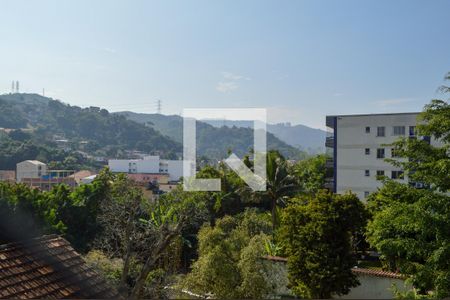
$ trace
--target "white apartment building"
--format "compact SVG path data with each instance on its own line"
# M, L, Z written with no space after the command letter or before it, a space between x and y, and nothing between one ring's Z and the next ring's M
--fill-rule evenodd
M47 166L46 164L36 160L27 160L22 162L21 162L16 165L16 180L18 183L22 182L24 178L40 178L45 175L47 174Z
M408 178L404 175L402 170L385 161L386 158L396 158L390 145L400 137L407 137L416 138L415 130L418 113L397 113L392 114L347 115L327 116L326 123L328 134L326 142L327 152L330 156L327 162L328 174L327 187L336 193L343 193L347 191L352 191L362 200L382 185L379 177L384 176L404 182L408 182Z
M147 174L161 174L159 173L169 174L170 181L178 181L183 175L183 160L166 160L162 159L158 156L146 156L142 159L114 159L108 160L108 166L112 172L118 172L136 174L144 173Z

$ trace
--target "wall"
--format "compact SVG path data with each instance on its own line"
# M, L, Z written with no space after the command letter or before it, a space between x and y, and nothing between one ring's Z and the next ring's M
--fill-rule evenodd
M173 181L179 181L180 177L184 176L183 175L183 161L181 160L166 160L168 167L168 172L170 176L170 180Z
M16 172L17 182L22 182L23 178L39 178L44 175L47 174L47 166L44 164L37 164L30 161L25 161L18 163L16 166ZM41 168L39 171L39 167Z
M394 298L393 285L395 285L398 290L403 292L413 289L412 285L406 284L404 279L393 278L389 277L370 275L354 271L361 285L351 289L347 295L332 297L335 299L390 299ZM292 292L286 287L288 283L288 274L286 261L269 259L265 259L267 263L272 265L272 272L270 276L273 282L277 285L276 290L276 295L278 296L293 297ZM385 274L390 272L381 272ZM362 271L366 269L358 269Z
M385 158L391 158L391 147L386 145L392 143L397 140L400 136L393 135L393 126L405 126L405 136L409 136L409 126L416 126L417 113L409 114L393 114L342 116L337 116L337 141L337 172L336 177L337 193L341 193L350 190L357 194L360 199L365 199L365 192L374 192L381 186L381 182L377 180L377 170L383 170L386 176L391 177L391 170L400 170L382 159L377 158L377 148L385 148ZM385 126L385 137L377 137L377 127ZM365 155L365 148L370 148L370 155ZM365 176L365 170L370 170L370 176ZM366 133L365 128L370 126L370 133ZM409 179L406 178L400 181L406 182Z

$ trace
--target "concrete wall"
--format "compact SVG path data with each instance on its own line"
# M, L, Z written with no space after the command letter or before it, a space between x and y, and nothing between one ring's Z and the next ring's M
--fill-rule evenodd
M22 182L24 178L39 178L47 174L47 165L34 161L25 161L18 163L16 166L16 176L17 182Z
M108 162L108 166L112 172L123 172L128 173L129 169L129 162L132 160L109 160Z
M178 181L183 174L183 160L162 160L157 156L147 156L141 160L109 160L108 165L111 171L114 172L133 173L137 174L144 173L154 174L159 173L168 173L170 181Z
M112 172L135 173L159 173L159 157L154 157L152 156L142 160L125 160L127 159L121 160L122 159L116 160L108 160L108 166Z
M412 289L412 286L405 284L405 281L401 279L380 277L370 276L371 275L358 274L358 278L360 285L352 289L347 295L333 297L339 299L394 299L393 287L394 285L400 291L406 291Z
M183 161L181 160L166 160L168 167L168 172L170 176L170 180L173 181L178 181L183 175Z
M366 274L358 272L355 273L360 283L359 286L352 288L348 294L340 296L334 296L333 299L390 299L394 298L393 288L394 284L397 290L403 292L411 290L413 288L411 284L406 284L404 279L400 279ZM287 288L288 282L288 271L286 262L266 259L266 262L272 266L270 276L271 280L276 286L276 296L289 296L293 297L292 292Z

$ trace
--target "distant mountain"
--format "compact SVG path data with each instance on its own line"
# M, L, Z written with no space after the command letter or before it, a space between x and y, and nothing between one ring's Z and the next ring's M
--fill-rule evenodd
M227 126L213 126L204 122L197 122L197 154L205 156L212 159L221 159L227 156L228 150L233 150L238 156L242 156L248 153L252 146L253 142L253 130L247 127ZM145 124L178 142L182 142L182 130L183 122L182 117L174 115L169 116L158 114L148 114L129 112L128 111L115 113L125 117L130 120ZM285 156L292 159L301 159L306 157L306 153L282 141L272 134L268 133L267 138L268 150L275 149L279 151Z
M91 156L114 157L126 156L125 150L137 150L148 153L157 153L165 157L175 157L183 152L181 143L172 140L155 129L127 119L123 116L115 114L110 114L107 110L96 107L83 108L66 104L59 101L33 94L7 94L0 96L0 128L8 128L3 132L10 132L7 135L3 134L3 138L0 144L0 163L11 165L20 159L36 159L38 155L42 160L59 160L65 158L60 153L56 156L56 149L64 148L66 152L75 151L80 151ZM23 152L24 148L31 150ZM23 129L12 131L10 129Z
M289 123L279 123L277 124L267 124L267 131L271 133L284 142L301 150L311 153L320 153L325 151L325 145L326 131L316 129L303 125L292 125ZM253 122L251 121L216 120L202 120L205 122L216 127L228 126L245 127L253 128Z

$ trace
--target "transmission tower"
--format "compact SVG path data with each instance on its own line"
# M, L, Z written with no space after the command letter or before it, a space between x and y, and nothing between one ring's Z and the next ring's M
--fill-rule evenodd
M16 82L12 81L11 92L12 95L14 92L15 83Z
M159 98L157 101L157 114L161 114L161 101Z

